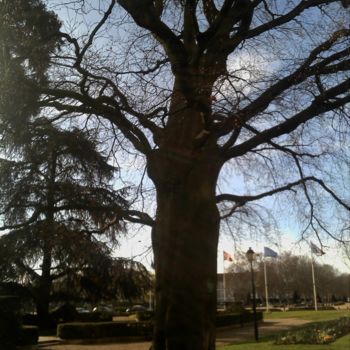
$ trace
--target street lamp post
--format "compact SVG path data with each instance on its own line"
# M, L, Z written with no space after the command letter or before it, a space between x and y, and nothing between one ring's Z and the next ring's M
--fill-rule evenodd
M250 264L251 276L252 291L253 297L253 305L254 325L254 333L255 341L259 341L258 330L257 315L256 310L255 285L254 276L253 263L255 255L255 253L250 247L246 253L247 260L248 260Z

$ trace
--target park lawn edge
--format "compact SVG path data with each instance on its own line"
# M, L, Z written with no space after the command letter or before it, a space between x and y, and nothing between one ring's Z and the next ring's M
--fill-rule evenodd
M252 342L242 342L230 345L219 346L217 350L278 350L282 347L286 350L349 350L350 338L350 332L349 334L342 336L332 343L326 345L324 344L301 344L283 345L279 345L273 344L273 340L267 340L263 338L259 343Z

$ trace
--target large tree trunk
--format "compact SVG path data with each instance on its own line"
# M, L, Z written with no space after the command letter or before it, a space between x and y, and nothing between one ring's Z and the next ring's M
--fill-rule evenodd
M54 205L55 185L57 162L57 154L54 149L51 154L51 161L49 162L46 192L47 207L46 212L46 223L43 228L44 232L42 237L43 241L43 257L41 269L42 273L39 281L38 296L36 304L37 308L38 322L41 327L47 327L49 319L49 310L52 282L51 272L52 262L52 233L55 227L54 212Z
M217 268L216 259L219 228L219 216L215 201L215 187L218 164L212 164L206 161L189 168L187 174L180 176L178 171L181 165L172 159L173 166L168 169L178 176L176 186L170 183L166 186L157 186L158 195L157 206L158 204L156 225L153 232L153 245L155 257L156 279L156 319L153 350L211 350L215 348L216 283Z
M223 162L218 153L215 140L211 141L206 132L203 133L205 113L211 113L207 107L211 93L202 89L200 96L196 101L190 101L178 90L174 93L171 114L166 135L159 148L148 157L148 172L155 185L157 192L157 209L156 222L152 235L156 274L156 317L153 344L153 350L215 350L215 336L217 256L217 247L219 232L219 215L215 199L216 183Z
M44 328L48 327L49 323L49 312L50 296L52 284L51 275L51 252L48 247L44 247L44 253L42 263L42 275L40 276L39 283L36 293L36 304L38 320L38 323L40 327Z

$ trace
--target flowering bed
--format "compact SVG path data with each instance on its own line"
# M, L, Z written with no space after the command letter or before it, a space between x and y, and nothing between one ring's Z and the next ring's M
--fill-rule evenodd
M334 341L338 338L350 332L350 317L343 317L336 320L314 323L298 329L296 330L289 331L281 335L275 340L275 344L325 344L330 343Z

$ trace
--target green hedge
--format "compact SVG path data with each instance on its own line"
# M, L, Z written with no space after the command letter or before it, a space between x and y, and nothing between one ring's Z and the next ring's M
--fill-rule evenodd
M19 335L16 341L16 345L25 346L34 345L38 343L39 334L38 329L38 327L34 326L22 326L19 331Z
M155 315L154 311L146 310L148 311L137 311L136 313L136 317L137 321L152 321L154 319Z
M0 296L0 349L4 349L9 350L15 349L16 345L22 346L26 346L33 345L37 344L39 336L38 332L38 328L35 326L21 326L20 301L19 297L13 296Z
M153 332L153 326L152 322L83 322L76 322L74 323L67 323L59 324L57 328L57 336L62 339L94 339L120 337L143 337L146 339L150 339ZM217 315L216 322L217 327L236 325L234 324L243 325L254 321L254 317L253 313L247 313L237 314L229 314L225 313ZM260 322L263 318L262 312L257 312L257 318ZM152 317L151 312L146 317Z
M36 314L23 314L22 317L22 324L25 325L38 325L38 318Z
M315 310L314 306L306 306L304 307L291 307L286 310L288 311L302 311ZM337 309L333 306L318 306L318 311L328 311L335 310Z
M0 341L1 349L11 350L15 348L15 343L18 338L20 330L20 302L18 297L14 296L0 296Z
M338 338L350 333L350 317L343 317L339 319L321 322L313 323L297 329L282 333L276 338L275 343L279 345L298 344L325 344L330 343L334 341Z
M69 321L70 322L108 322L112 321L113 317L110 315L108 315L100 313L91 312L89 313L79 313L74 316L74 319ZM34 315L30 314L26 314L22 316L22 323L25 325L38 325L38 319L36 314ZM50 324L50 328L56 328L58 321L62 322L63 324L64 320L55 320L52 315L51 316L50 314L48 323Z
M94 339L114 337L128 337L139 336L147 338L152 337L153 327L152 323L148 322L134 322L130 323L114 322L100 322L98 323L70 323L62 324L58 325L57 330L57 336L62 339Z
M244 324L254 322L254 314L250 312L246 312L242 313L231 314L227 313L218 313L216 319L216 326L219 327L235 325L239 325L243 326ZM263 319L263 313L261 312L257 312L257 320L260 321Z

